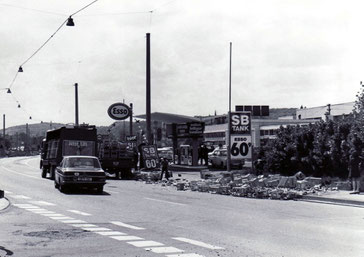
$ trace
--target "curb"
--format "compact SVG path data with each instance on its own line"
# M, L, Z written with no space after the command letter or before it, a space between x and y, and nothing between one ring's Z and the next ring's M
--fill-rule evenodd
M338 205L349 206L364 208L364 202L360 201L350 200L342 199L332 198L317 196L306 196L308 195L301 197L300 201L304 201L317 203L332 204Z

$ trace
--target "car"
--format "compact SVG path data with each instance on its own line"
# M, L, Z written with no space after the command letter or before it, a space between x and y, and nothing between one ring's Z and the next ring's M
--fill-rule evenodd
M169 147L166 147L162 148L158 148L157 151L158 151L158 155L159 157L165 159L163 158L167 158L167 159L169 162L173 160L173 148Z
M217 149L212 152L211 155L208 156L210 165L213 167L217 167L226 168L227 166L227 149L225 148L221 148L223 149ZM231 159L231 167L243 168L245 162L244 159Z
M102 169L98 158L93 156L65 156L58 167L56 168L55 177L54 184L55 182L55 188L57 188L63 193L67 188L72 187L79 187L96 188L97 192L101 194L103 192L103 188L106 182L106 176L104 170Z

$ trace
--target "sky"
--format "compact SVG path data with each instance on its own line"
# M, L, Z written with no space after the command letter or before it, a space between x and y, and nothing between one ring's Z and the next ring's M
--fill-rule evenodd
M297 108L301 106L312 107L354 101L363 79L364 41L362 9L364 5L363 1L309 0L223 0L99 0L81 11L93 0L31 0L0 0L0 114L6 114L6 127L28 123L50 122L75 123L75 83L78 83L79 107L79 122L95 125L109 125L114 122L107 114L108 107L116 102L134 103L134 115L146 114L146 32L151 34L151 111L196 116L228 113L229 105L229 77L230 41L232 45L231 88L232 111L235 105L268 105L272 108ZM75 27L60 26L74 12L73 18ZM18 73L18 68L22 63L24 72ZM48 39L50 39L40 50L36 52ZM12 94L6 92L10 86Z

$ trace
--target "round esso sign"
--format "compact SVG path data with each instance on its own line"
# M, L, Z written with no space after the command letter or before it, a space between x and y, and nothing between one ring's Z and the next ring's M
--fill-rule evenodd
M112 104L108 109L108 114L112 119L117 120L122 120L127 119L130 115L131 113L129 108L126 104L122 103L114 103L116 104Z

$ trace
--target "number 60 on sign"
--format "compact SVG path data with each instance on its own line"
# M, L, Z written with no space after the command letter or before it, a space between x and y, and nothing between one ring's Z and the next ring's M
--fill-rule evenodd
M251 136L245 136L231 135L231 148L230 150L232 159L248 159L252 158L252 149Z

